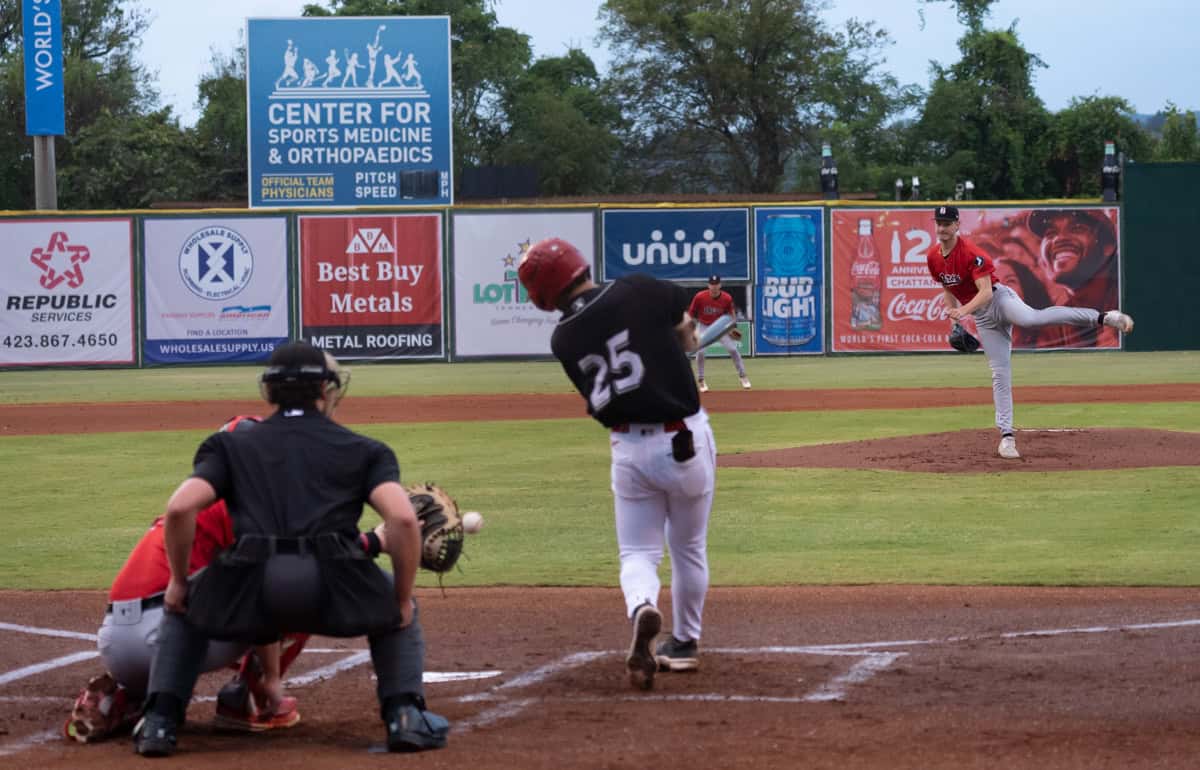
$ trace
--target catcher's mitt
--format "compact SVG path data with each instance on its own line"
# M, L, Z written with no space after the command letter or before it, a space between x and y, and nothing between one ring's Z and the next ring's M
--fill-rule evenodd
M976 352L980 347L980 341L959 324L955 323L948 337L948 341L951 347L961 352L968 353Z
M429 482L405 488L421 526L422 544L421 567L440 574L453 568L462 552L464 533L463 525L456 502L441 487Z
M63 729L66 737L81 743L90 743L102 740L131 726L137 715L137 707L129 701L125 688L121 687L110 674L106 673L90 680L87 686L78 696L73 706L71 716L66 722Z

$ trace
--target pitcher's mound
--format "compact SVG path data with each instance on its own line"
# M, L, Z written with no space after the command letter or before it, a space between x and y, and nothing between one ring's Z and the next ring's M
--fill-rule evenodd
M1020 460L1004 460L996 454L1000 435L994 430L970 430L722 455L717 459L720 467L800 467L878 469L939 473L967 473L1009 471L1054 471L1200 465L1200 433L1139 429L1018 429L1016 437Z

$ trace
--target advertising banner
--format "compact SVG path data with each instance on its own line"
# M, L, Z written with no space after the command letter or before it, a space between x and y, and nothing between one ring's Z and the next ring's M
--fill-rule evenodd
M755 287L756 354L765 356L824 352L824 221L822 208L808 208L760 208L755 210L756 277Z
M61 0L22 0L22 13L24 52L26 135L65 135L65 109L63 71L62 19Z
M549 237L559 237L575 245L590 264L594 264L594 215L591 211L576 213L456 213L453 218L454 334L455 357L519 355L550 355L550 338L560 314L541 311L530 302L517 274L517 266L521 256L530 244Z
M341 359L443 358L444 340L442 304L442 218L439 213L377 216L303 216L299 218L302 337Z
M949 325L941 287L929 274L925 254L936 244L932 205L927 209L836 209L831 212L831 285L832 349L836 352L873 351L946 351ZM1061 305L1105 310L1120 307L1118 207L1063 207L989 208L960 206L960 233L994 259L997 279L1015 290L1029 306L1036 308ZM1012 330L1015 349L1119 348L1120 341L1115 329L1057 326ZM973 320L964 324L974 332Z
M615 210L603 212L603 280L607 281L632 273L645 273L664 280L704 282L711 274L718 274L724 282L750 279L749 262L749 210L744 208L729 209L687 209Z
M390 16L386 17L322 17L247 20L247 91L250 206L255 207L349 207L453 204L449 17Z
M289 339L287 245L287 221L285 217L244 218L146 219L143 223L145 311L146 324L143 360L147 363L265 362L275 347Z
M98 219L7 220L0 222L0 249L4 278L0 288L0 366L30 365L135 364L135 306L132 294L134 266L132 220L128 218Z

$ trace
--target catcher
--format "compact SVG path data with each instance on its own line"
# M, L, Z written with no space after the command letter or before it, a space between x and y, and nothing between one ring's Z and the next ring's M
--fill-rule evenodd
M687 311L696 321L697 335L702 335L707 328L724 315L728 315L736 319L734 302L730 294L722 290L720 276L712 275L708 280L708 288L698 292L693 298ZM742 337L736 327L726 335L720 338L719 343L729 352L743 389L750 389L751 387L737 343ZM698 389L701 393L709 390L705 380L705 355L702 349L696 351Z
M408 494L400 484L396 456L386 445L346 429L329 419L348 386L348 376L331 356L300 340L276 348L259 380L264 398L278 410L252 431L213 433L197 450L192 475L181 483L167 502L164 532L171 572L144 714L134 731L135 752L144 756L170 756L210 639L262 644L279 639L284 630L339 637L368 636L389 751L418 751L446 746L448 720L426 709L423 691L424 643L412 589L423 549L421 527ZM218 499L227 500L235 538L189 586L187 557L192 546L197 515ZM357 523L367 502L384 520L380 543L390 557L394 572L390 579L361 548Z
M92 678L76 699L72 713L64 725L64 735L82 743L96 742L130 726L145 693L169 576L169 569L163 531L163 518L159 516L135 546L111 585L108 605L98 633L98 648L106 673ZM309 636L303 634L287 634L281 643L264 644L248 652L246 643L212 642L200 669L207 672L231 666L239 672L222 691L218 701L216 724L225 728L254 731L293 726L301 720L294 699L282 694L281 676L302 650ZM219 500L199 513L189 561L190 575L208 565L217 551L233 543L232 526L225 503ZM256 425L262 418L241 415L226 422L221 431L243 431Z

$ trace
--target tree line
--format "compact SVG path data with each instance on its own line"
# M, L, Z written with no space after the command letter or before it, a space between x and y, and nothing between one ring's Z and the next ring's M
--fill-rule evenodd
M544 196L598 196L620 194L763 194L815 191L822 143L835 147L841 190L891 199L896 179L920 178L923 199L946 199L963 180L973 181L976 200L1099 196L1104 141L1113 140L1129 161L1200 161L1200 141L1195 114L1168 102L1155 118L1161 128L1153 133L1135 119L1130 102L1119 96L1081 96L1056 113L1045 108L1032 83L1043 61L1022 45L1017 28L988 28L989 0L912 0L915 14L928 3L951 2L963 27L956 63L932 66L928 85L902 84L878 63L891 38L874 22L853 19L838 29L821 19L822 0L606 0L601 7L598 34L616 62L603 77L583 50L534 59L528 34L499 25L489 0L328 0L304 6L304 16L450 15L451 21L453 123L456 179L467 166L534 166ZM245 50L217 54L197 86L198 121L188 128L161 102L150 73L138 59L138 43L149 22L137 0L62 0L67 134L55 142L60 209L142 208L167 201L243 202L247 184ZM34 204L32 141L24 133L24 94L20 0L0 0L0 209L32 209Z

